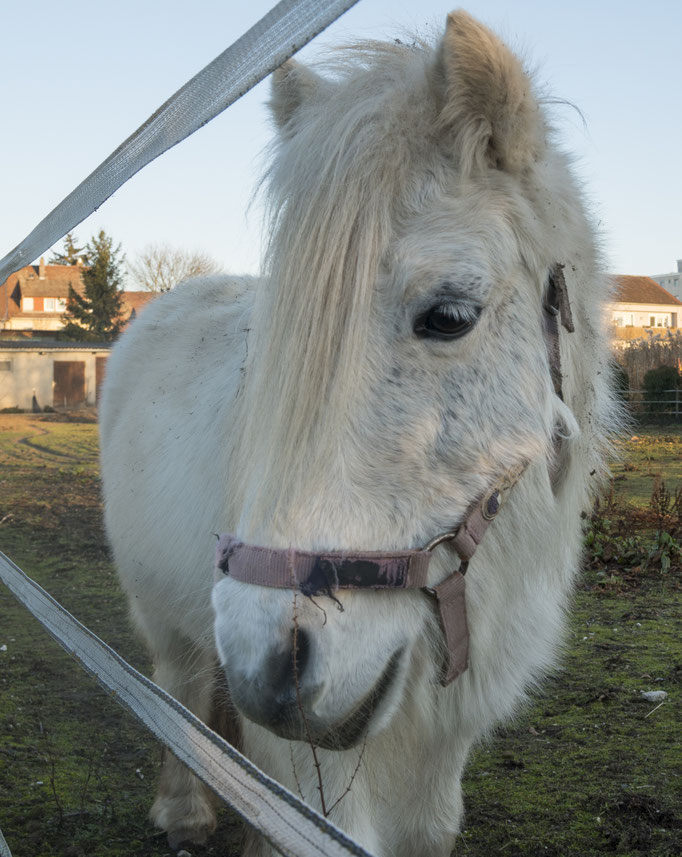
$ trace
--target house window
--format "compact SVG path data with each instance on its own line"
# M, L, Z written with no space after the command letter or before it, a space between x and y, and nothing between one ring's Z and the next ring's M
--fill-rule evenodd
M56 308L56 299L47 297L44 300L44 311L49 312L55 312Z
M650 316L650 321L649 326L652 327L656 326L656 320L655 316Z
M56 311L62 312L66 310L66 299L64 298L57 298L56 301Z
M34 301L33 297L23 297L23 310L26 312L30 312L34 311Z
M6 371L11 372L12 370L12 360L0 360L0 372Z

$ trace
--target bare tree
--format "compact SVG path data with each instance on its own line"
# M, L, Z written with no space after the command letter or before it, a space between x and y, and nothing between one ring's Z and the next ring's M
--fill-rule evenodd
M128 263L130 273L135 281L142 289L154 292L166 292L182 281L191 277L216 273L221 270L221 266L206 253L175 248L165 244L151 244L144 248L138 255L135 261Z

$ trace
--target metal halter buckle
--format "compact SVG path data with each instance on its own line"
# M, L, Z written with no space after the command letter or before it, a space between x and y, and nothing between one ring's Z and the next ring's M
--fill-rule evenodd
M491 521L496 517L502 504L502 496L500 488L495 488L493 491L486 495L481 504L481 513L485 520Z

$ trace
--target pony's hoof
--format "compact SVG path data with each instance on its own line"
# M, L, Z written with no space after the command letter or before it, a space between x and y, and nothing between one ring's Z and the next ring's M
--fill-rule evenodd
M197 800L196 794L193 800L188 800L187 796L174 798L158 797L155 802L150 813L150 817L156 827L166 831L169 845L174 851L180 850L183 846L204 845L216 826L216 819L215 812L212 806L203 800Z

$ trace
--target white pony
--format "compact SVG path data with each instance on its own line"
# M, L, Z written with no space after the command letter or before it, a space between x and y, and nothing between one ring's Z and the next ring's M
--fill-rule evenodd
M329 817L377 857L447 857L463 819L460 778L473 742L516 707L553 661L581 552L580 517L604 468L607 432L615 418L609 394L603 303L608 293L581 196L519 60L493 34L462 11L450 15L440 44L363 43L334 56L321 74L289 61L274 76L272 108L280 134L268 178L273 230L263 279L217 277L188 282L154 302L126 333L111 355L101 410L102 463L108 532L136 625L154 653L157 681L208 723L213 721L219 660L240 719L242 749L265 771L321 808L316 767L301 725L310 722ZM231 579L228 574L214 586L214 534L228 532L253 545L311 550L386 551L420 547L455 524L501 474L526 467L468 567L465 596L470 634L469 669L446 688L438 682L444 647L434 603L419 590L345 591L315 598ZM166 759L152 817L174 843L204 840L215 824L214 805L205 787L172 757ZM553 387L551 349L543 332L543 303L551 270L562 263L576 332L559 331L564 398ZM428 582L435 585L457 568L457 556L443 543L434 551ZM251 835L245 855L271 855L272 847Z

